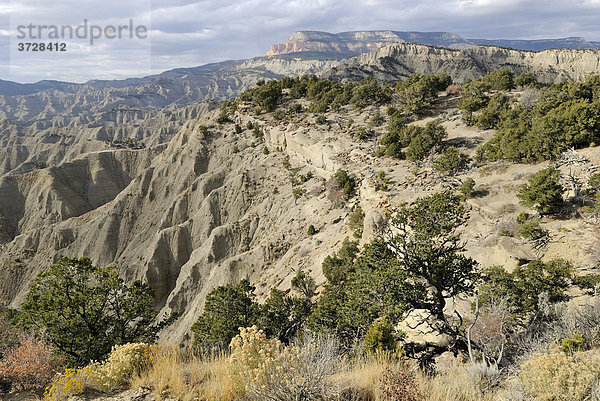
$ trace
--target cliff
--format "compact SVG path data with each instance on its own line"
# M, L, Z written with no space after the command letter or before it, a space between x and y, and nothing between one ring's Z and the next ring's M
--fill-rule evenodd
M366 31L346 32L335 34L316 31L304 31L296 32L285 42L273 45L266 55L271 56L302 52L319 52L329 55L346 56L369 52L394 43L417 43L458 48L464 48L474 44L454 34L443 32L424 33L420 32L398 32L389 30L387 31Z
M459 82L480 77L491 71L508 68L514 71L517 75L523 72L532 72L539 82L552 83L566 79L578 81L592 74L597 74L600 70L600 50L588 49L584 50L574 49L547 50L540 52L521 51L491 46L476 46L465 49L457 50L414 44L394 44L372 52L346 59L321 74L325 77L339 79L358 79L369 76L385 80L396 80L415 73L431 74L441 72L447 73L455 80Z
M600 48L600 43L587 41L583 38L577 37L550 39L518 40L512 39L468 39L456 34L447 32L408 32L385 30L383 31L360 31L344 32L335 34L326 32L314 31L304 31L294 32L289 39L281 43L273 45L265 56L271 56L307 52L318 52L333 58L339 58L369 52L391 44L400 43L411 43L437 46L455 49L463 49L478 45L486 45L508 47L520 50L540 51L550 49L595 49Z

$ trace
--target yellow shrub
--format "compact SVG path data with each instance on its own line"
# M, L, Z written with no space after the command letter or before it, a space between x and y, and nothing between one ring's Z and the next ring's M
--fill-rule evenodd
M594 350L583 352L575 352L568 354L562 351L560 347L554 345L546 352L535 353L526 362L521 365L520 376L528 392L538 399L546 401L577 401L586 399L590 396L592 389L600 376L600 350Z
M44 394L44 400L53 401L57 401L64 400L72 396L82 394L87 388L94 388L99 381L99 377L93 366L89 366L82 368L68 368L62 373L54 377L51 383L47 388Z
M238 396L244 399L260 401L264 400L281 401L310 399L319 400L335 400L340 398L345 390L349 388L349 384L345 377L337 374L342 369L344 364L335 341L328 337L309 338L305 343L284 347L277 339L269 339L255 327L242 329L240 335L232 340L231 375L238 389L243 389Z
M142 343L132 343L113 347L107 361L101 363L93 362L82 368L69 368L54 378L44 394L44 400L62 400L74 395L82 394L87 389L94 389L102 391L110 391L127 384L132 377L138 374L147 363L149 359L151 347Z
M231 350L230 363L230 374L235 386L241 393L245 392L246 387L249 383L258 381L267 369L274 364L280 352L283 348L283 344L278 339L268 339L262 330L260 330L255 326L247 328L240 328L240 334L233 338L230 345Z
M132 377L140 372L148 363L151 351L151 347L143 343L129 343L127 344L114 346L107 361L90 365L96 372L99 378L98 388L103 391L109 391L127 384Z

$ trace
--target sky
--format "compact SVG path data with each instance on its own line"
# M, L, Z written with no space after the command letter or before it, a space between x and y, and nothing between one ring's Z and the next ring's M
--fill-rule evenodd
M359 30L443 31L456 33L467 38L490 39L533 39L581 36L589 40L600 41L600 0L426 0L416 1L394 0L247 0L241 1L219 0L0 0L0 79L26 83L47 79L81 83L93 79L118 79L144 76L179 67L190 67L209 63L264 55L272 44L283 42L296 30L312 30L336 32ZM66 51L19 51L19 43L66 43ZM87 34L87 38L61 37L64 25ZM101 31L101 36L90 43L92 25L96 36ZM52 26L58 27L58 36L49 37ZM134 28L141 35L129 35L130 27ZM116 37L119 26L123 26L120 39ZM36 38L41 31L43 40Z

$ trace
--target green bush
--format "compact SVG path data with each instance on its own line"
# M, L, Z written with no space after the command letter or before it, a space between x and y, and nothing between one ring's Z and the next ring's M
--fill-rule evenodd
M257 124L254 124L253 131L252 129L253 135L254 137L262 141L263 139L264 141L264 132L262 128Z
M306 190L304 188L298 187L296 188L294 188L292 192L294 199L296 200L300 198L306 194Z
M390 116L390 120L387 126L387 131L383 136L380 143L380 149L377 151L379 157L384 155L390 157L403 158L402 148L408 145L404 131L408 120L400 111L390 107L387 112Z
M369 125L376 127L380 126L385 122L385 118L383 117L378 109L374 114L369 121Z
M483 130L496 128L500 122L503 114L510 106L509 98L503 93L495 93L490 99L486 107L481 111L477 117L477 128Z
M284 110L280 108L280 109L275 110L272 115L273 115L273 118L279 121L284 120L288 115L285 110Z
M513 235L513 234L510 230L506 229L500 229L497 234L499 235L497 236L501 236L512 237Z
M272 79L271 81L264 83L264 81L259 81L256 86L240 95L240 99L246 101L250 101L258 105L263 111L270 112L275 110L282 97L282 91L281 82Z
M498 266L487 269L484 273L484 283L480 289L480 299L483 305L493 299L508 299L511 311L517 315L525 315L538 310L538 299L540 294L544 293L548 294L550 302L556 302L568 299L566 291L569 286L574 269L571 263L562 259L555 259L546 263L539 260L535 260L518 267L512 272L508 272L503 268Z
M519 224L523 224L529 220L530 216L527 212L521 212L517 217L516 219Z
M445 148L441 155L435 161L433 165L434 169L439 172L443 173L447 173L453 175L463 170L467 167L469 160L468 156L462 153L454 146L449 147Z
M371 78L367 78L357 82L351 82L343 84L339 82L324 79L320 79L315 76L303 76L295 78L285 79L281 81L282 85L290 88L289 94L293 98L298 99L303 98L310 101L309 112L318 113L322 113L331 110L337 110L343 106L351 104L356 108L360 109L370 105L376 105L388 103L391 99L391 92L386 84L377 81Z
M55 264L46 271L37 276L27 295L20 318L28 328L41 331L49 338L55 348L73 364L80 364L102 359L109 354L113 346L134 342L155 342L156 333L170 321L162 319L156 324L157 314L153 291L148 285L138 281L129 286L119 277L115 266L102 267L94 266L89 258L71 258L60 256Z
M348 273L352 271L352 264L358 252L358 243L345 238L338 252L325 258L322 265L323 274L331 284L338 284L346 279Z
M517 195L521 203L525 206L534 208L539 213L543 215L557 213L560 209L564 202L562 197L564 189L560 183L560 171L554 168L547 168L540 171L530 178L528 183L521 186Z
M355 134L353 136L357 139L363 141L367 140L371 135L371 133L365 128L367 127L358 127L354 133Z
M230 120L229 115L226 108L222 108L219 115L217 119L217 123L220 124L230 123L231 122L231 118Z
M514 72L509 69L504 69L502 70L494 71L487 74L482 79L488 83L489 83L491 90L501 91L503 90L508 91L515 88L514 77Z
M481 79L479 79L465 83L463 94L459 100L458 105L459 109L468 114L471 114L487 106L489 99L487 93L491 88L489 84Z
M302 295L307 299L311 299L315 295L316 285L314 279L310 275L310 270L306 272L299 270L291 281L291 288L296 291Z
M459 189L459 191L461 194L462 200L467 199L472 197L474 193L475 182L473 178L469 177L463 183Z
M355 238L361 238L362 236L364 224L364 219L365 215L361 207L357 207L349 216L348 225L351 230L353 230L353 234Z
M413 309L426 309L436 321L436 331L455 337L460 336L444 312L446 304L445 299L472 292L479 278L476 262L462 254L463 247L455 230L466 221L466 213L458 198L448 192L418 199L413 206L402 208L392 220L394 236L386 241L379 238L364 246L359 256L357 247L347 241L345 253L327 257L323 264L323 271L329 282L308 321L309 328L335 333L346 345L362 338L374 321L385 316L392 322L398 321L406 311Z
M377 172L376 179L375 187L376 191L386 191L388 190L389 178L387 178L385 172L381 170Z
M317 231L316 230L314 226L314 225L310 224L307 230L307 234L310 236L315 235Z
M397 259L383 241L376 240L365 246L360 257L355 259L358 249L355 243L347 241L336 255L327 257L323 264L323 271L329 282L316 305L314 311L308 319L308 326L312 331L333 333L347 346L363 338L371 324L378 318L388 316L391 321L398 321L405 309L405 297L415 292L407 281L406 274L399 269ZM383 296L373 296L379 293Z
M356 186L354 177L349 175L346 171L342 169L338 169L334 175L333 180L338 188L342 189L346 197L350 196L354 192L355 184Z
M567 337L561 341L561 348L563 352L570 354L581 351L585 342L584 338L579 334L575 334L571 337Z
M590 196L596 196L600 194L600 173L594 173L589 178L587 183L586 194Z
M254 293L255 287L251 285L248 280L242 280L239 284L232 286L219 286L207 295L205 302L204 311L192 328L194 336L194 345L199 346L215 346L226 347L237 334L239 327L249 327L257 322L259 315L259 306L254 301Z
M292 341L303 325L306 319L311 312L312 304L308 298L303 297L299 298L290 296L289 291L282 291L272 287L269 296L262 305L259 305L259 316L256 324L264 331L266 335L272 338L276 338L286 344Z
M312 171L309 171L305 174L303 174L299 175L299 178L300 182L304 183L308 181L313 178L314 175Z
M316 120L316 123L322 125L326 124L328 123L327 118L323 115L319 115Z
M533 106L526 108L520 105L504 105L501 111L493 116L492 122L498 131L494 137L478 150L479 157L491 160L505 159L521 162L536 162L558 157L565 149L586 147L598 143L600 139L600 101L597 94L600 90L600 79L595 75L580 83L562 82L541 90L539 97Z
M531 72L525 72L521 74L515 79L515 85L520 87L535 86L536 84L535 78Z
M256 302L254 293L255 287L250 284L248 280L242 280L239 284L222 286L216 288L208 294L206 298L204 311L192 328L195 346L206 347L226 347L239 332L239 328L256 325L268 335L287 343L293 338L310 312L311 304L308 299L291 297L285 292L273 288L268 298L263 305Z
M433 100L437 98L438 92L445 90L452 82L451 78L447 74L442 73L434 75L428 75L414 74L404 81L398 82L396 88L400 104L404 113L417 115L423 113L431 104Z
M447 133L444 127L440 125L439 120L429 122L425 127L419 127L417 134L411 138L406 151L406 156L408 160L415 161L422 160L430 154L435 147L439 146L446 137Z
M533 240L537 240L543 238L548 237L548 231L540 226L540 219L534 218L522 223L519 228L517 233L520 237Z
M370 78L363 78L353 89L350 101L356 109L361 109L370 105L378 105L388 103L391 99L391 92L387 86L383 83L381 83L374 79Z
M600 274L590 274L588 275L575 277L573 281L575 285L576 285L582 289L586 290L587 293L591 295L597 295L598 291L600 288Z
M373 322L367 330L363 340L363 345L366 350L374 353L383 351L398 354L400 350L400 340L402 336L397 333L393 325L385 315L383 317Z
M463 118L467 125L472 125L476 123L480 129L486 129L496 127L501 119L499 116L503 109L505 109L508 103L508 99L504 93L496 93L490 98L489 93L492 91L508 91L514 88L514 73L507 69L489 73L483 77L465 83L464 93L459 100L458 106L463 113ZM473 114L483 109L478 116Z

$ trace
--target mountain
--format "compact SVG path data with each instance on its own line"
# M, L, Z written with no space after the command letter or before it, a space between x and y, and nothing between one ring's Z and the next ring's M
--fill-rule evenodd
M343 59L320 75L335 79L360 79L371 76L384 80L398 80L415 73L431 74L441 72L448 73L457 83L480 77L491 71L507 68L518 74L530 71L540 83L557 83L564 79L578 81L600 71L600 50L592 49L558 49L535 52L488 46L475 46L460 50L405 43L390 45L372 52L349 58Z
M385 133L385 124L373 128L374 106L360 111L348 106L340 112L323 113L327 124L320 124L313 113L287 113L282 121L271 113L258 113L244 101L230 116L232 123L219 122L218 100L230 99L260 80L309 74L345 81L371 77L394 81L415 73L447 72L459 83L505 67L519 73L530 70L539 81L580 80L600 70L600 51L563 49L533 52L486 46L455 49L397 42L357 56L339 59L296 53L172 70L153 76L114 81L90 81L82 85L48 82L22 86L4 82L0 105L0 278L0 306L19 307L35 275L45 269L60 255L89 257L99 265L116 264L126 280L143 279L153 287L160 310L177 312L181 318L162 334L164 339L177 342L189 336L189 328L203 308L205 295L217 286L247 278L257 285L258 298L264 299L271 287L288 289L296 270L311 270L318 283L323 284L322 259L338 248L346 236L354 235L347 225L350 212L358 206L365 212L363 243L380 229L385 216L394 207L435 190L456 188L467 175L486 188L487 195L469 201L472 219L464 237L470 254L487 266L496 264L511 265L535 258L534 250L515 238L498 238L495 228L499 220L512 218L518 204L515 189L541 166L519 165L469 171L458 178L442 177L428 165L417 170L409 161L375 157L376 140ZM587 267L593 227L574 222L557 221L548 225L561 240L550 243L547 255L561 255ZM443 95L436 104L451 141L473 157L477 146L494 133L464 126L456 108L456 97ZM341 207L332 200L332 192L323 185L341 167L356 177L356 194ZM583 151L590 162L581 166L584 176L600 163L598 147ZM380 170L389 178L389 191L376 190ZM249 123L262 127L263 137L243 128ZM357 141L355 131L373 132L369 140ZM289 177L299 174L307 179L300 185ZM306 235L308 225L316 227L317 235ZM305 111L309 101L298 99ZM561 229L571 223L573 230ZM387 115L382 105L379 115Z
M446 72L457 82L479 77L497 69L510 68L518 74L524 71L531 71L540 82L557 82L563 79L579 80L600 70L600 52L596 50L548 50L540 52L520 51L488 46L479 46L457 49L403 43L389 45L368 53L343 59L325 59L322 53L316 57L301 53L224 62L197 67L176 69L152 76L112 81L90 81L84 84L70 84L47 81L29 86L3 81L5 90L39 92L16 95L0 94L0 175L26 172L41 166L49 166L69 161L83 153L111 149L114 141L134 140L145 146L167 143L189 119L196 118L217 106L216 102L234 97L260 80L311 74L342 80L360 79L369 76L385 80L398 80L414 73L429 73Z
M467 39L453 33L443 32L406 32L386 30L387 31L362 31L344 32L335 34L316 31L302 31L296 32L285 42L273 45L265 56L270 56L309 52L319 52L334 58L340 58L372 51L391 44L400 43L412 43L443 47L454 49L463 49L477 45L484 45L510 47L519 50L525 50L538 51L550 49L595 49L600 47L597 42L589 42L582 38L573 37L569 38L530 40L515 40L499 39L495 40L483 39Z
M316 31L295 31L288 40L282 43L273 45L265 56L273 56L292 53L313 52L319 52L334 57L344 57L369 52L390 44L399 43L416 43L455 48L466 48L474 44L455 34L443 32L432 32L428 33L416 32L376 31L366 31L346 32L335 34Z
M47 80L43 80L36 83L28 84L23 84L4 80L0 80L0 95L10 96L25 95L36 93L49 89L65 89L76 84L65 82Z
M470 39L471 42L481 45L500 46L519 50L540 51L550 49L600 49L600 43L596 42L589 42L581 37L569 37L567 38L550 39L528 40L522 40L500 39L495 40L479 39Z

